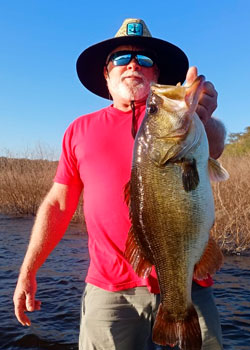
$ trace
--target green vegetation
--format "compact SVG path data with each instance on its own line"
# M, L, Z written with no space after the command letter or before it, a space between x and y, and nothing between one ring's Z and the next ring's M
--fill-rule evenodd
M233 133L229 134L228 140L228 144L226 146L224 153L224 155L241 156L246 155L250 153L250 126L249 126L245 128L245 132L239 133Z

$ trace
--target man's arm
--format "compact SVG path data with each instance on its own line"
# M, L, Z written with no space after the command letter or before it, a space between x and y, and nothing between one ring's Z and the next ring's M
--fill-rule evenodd
M213 117L211 117L207 122L205 126L205 128L208 140L209 146L209 153L211 157L215 159L219 158L223 151L225 146L226 133L226 129L221 121Z
M25 315L25 311L30 311L39 310L41 302L35 299L36 287L36 275L37 271L44 262L50 253L62 238L75 211L78 203L81 192L81 188L70 184L70 186L57 183L55 182L39 208L31 236L28 248L22 265L13 299L15 307L15 314L19 322L23 325L31 325L29 318Z

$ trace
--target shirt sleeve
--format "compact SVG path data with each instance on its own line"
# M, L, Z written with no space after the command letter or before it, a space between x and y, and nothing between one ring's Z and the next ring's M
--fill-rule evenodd
M71 185L73 184L78 186L82 186L82 183L78 169L77 163L77 159L75 154L75 150L76 146L74 139L74 129L71 124L66 131L63 138L62 147L62 151L54 180L55 182L67 185Z

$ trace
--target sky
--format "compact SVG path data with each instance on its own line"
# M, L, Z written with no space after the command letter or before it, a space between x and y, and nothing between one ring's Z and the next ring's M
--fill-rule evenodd
M84 49L99 42L113 37L125 18L140 18L144 20L153 36L170 42L180 47L187 55L191 66L197 66L199 73L205 75L207 80L211 81L218 92L218 107L214 115L222 120L226 127L228 133L244 132L245 127L250 126L250 91L249 87L250 69L250 0L218 0L202 1L198 0L160 1L142 1L120 2L70 0L0 0L0 157L9 154L16 156L28 155L42 149L46 157L59 158L62 138L68 125L79 116L107 106L111 102L91 93L82 86L77 76L75 67L77 58Z

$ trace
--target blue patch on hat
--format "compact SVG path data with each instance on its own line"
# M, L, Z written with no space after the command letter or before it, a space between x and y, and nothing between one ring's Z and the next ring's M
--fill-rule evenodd
M143 27L142 23L131 23L127 24L127 35L138 36L142 36L143 34Z

